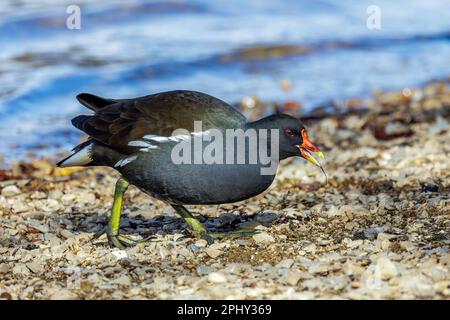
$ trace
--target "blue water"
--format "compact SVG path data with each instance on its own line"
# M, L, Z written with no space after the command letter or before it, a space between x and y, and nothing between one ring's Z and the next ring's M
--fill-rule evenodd
M80 92L90 92L107 97L133 97L166 90L189 89L206 92L229 102L239 102L244 96L255 95L264 100L278 102L295 99L300 101L307 109L326 101L356 96L367 96L373 88L393 90L419 85L432 79L449 77L450 73L450 1L429 0L425 1L320 1L244 0L210 1L119 1L3 0L0 4L0 153L8 162L23 157L27 151L52 152L66 149L80 139L80 135L70 124L70 119L84 110L73 97ZM275 47L277 46L307 47L309 51L247 58L242 52L258 46ZM81 4L81 30L66 29L66 7L75 3ZM366 27L367 7L373 3L381 8L381 30L370 30ZM284 91L279 83L288 78L293 85L290 91Z

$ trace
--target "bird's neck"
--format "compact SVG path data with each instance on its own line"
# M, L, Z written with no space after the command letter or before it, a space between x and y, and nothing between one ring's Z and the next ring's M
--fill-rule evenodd
M257 129L255 130L262 129L268 129L266 130L274 129L278 129L277 124L275 120L276 120L277 116L276 115L272 115L252 122L249 122L245 124L245 128L250 129Z
M243 130L248 133L252 130L256 134L258 142L258 148L264 147L268 156L270 156L271 160L277 163L282 159L284 159L284 155L280 155L279 142L279 130L273 120L273 116L271 116L252 122L245 123Z

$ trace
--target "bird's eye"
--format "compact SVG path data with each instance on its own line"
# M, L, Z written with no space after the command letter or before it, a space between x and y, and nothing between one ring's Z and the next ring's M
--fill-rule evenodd
M291 137L289 136L293 136L293 131L290 129L285 129L285 135Z

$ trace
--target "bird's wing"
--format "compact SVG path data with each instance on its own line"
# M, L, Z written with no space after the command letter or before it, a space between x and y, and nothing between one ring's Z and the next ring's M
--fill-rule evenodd
M203 93L190 91L170 91L128 100L121 100L105 99L87 94L78 95L78 100L96 112L92 116L83 115L77 117L72 120L73 125L86 133L92 138L125 153L131 153L136 150L127 143L140 139L146 135L171 136L175 129L185 129L190 132L194 132L194 121L201 121L203 131L213 128L237 128L246 122L245 116L225 102Z

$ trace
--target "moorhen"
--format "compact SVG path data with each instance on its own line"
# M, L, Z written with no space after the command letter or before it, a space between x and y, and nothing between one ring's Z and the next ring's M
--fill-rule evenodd
M220 204L240 201L259 194L268 188L274 180L279 160L294 156L300 156L322 168L311 153L324 156L310 140L301 121L288 115L275 114L253 122L247 122L245 116L224 101L201 92L178 90L129 99L107 99L83 92L77 96L79 102L96 113L92 115L81 115L74 118L72 124L87 134L89 139L75 147L72 154L58 163L58 167L81 166L109 166L119 171L121 175L116 184L111 216L106 232L110 245L121 248L137 243L119 233L120 218L123 196L129 184L133 184L144 192L171 205L193 230L197 234L212 242L221 235L208 232L204 225L187 210L183 205L204 204Z

